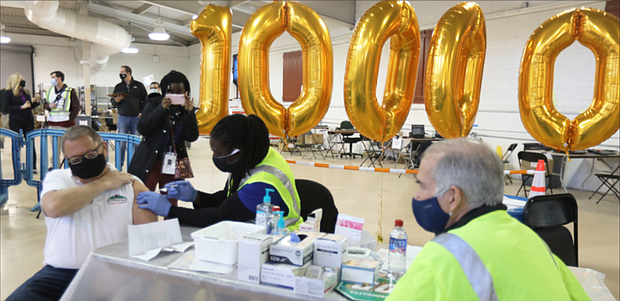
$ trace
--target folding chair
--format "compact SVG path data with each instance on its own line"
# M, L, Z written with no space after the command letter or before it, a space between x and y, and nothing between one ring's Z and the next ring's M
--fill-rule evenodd
M620 200L620 191L618 187L618 183L620 182L620 164L612 172L608 174L600 173L595 175L602 183L596 190L589 198L590 200L597 192L602 195L596 203L598 204L610 191L613 192L616 198ZM598 191L605 185L608 189L603 193Z
M525 204L523 214L524 224L533 229L549 247L551 251L563 261L566 265L573 266L578 266L578 209L576 200L572 194L566 193L565 194L547 195L541 195L530 198ZM573 222L573 229L574 241L570 231L564 225Z
M320 232L330 233L334 233L337 217L339 212L335 204L332 194L326 187L319 183L310 180L296 179L295 184L297 190L301 201L301 217L306 221L308 214L309 214L316 209L321 208L323 209L323 214L320 227Z
M512 144L511 144L501 158L503 164L507 164L511 162L509 162L510 157L516 148L518 144L519 143L514 143ZM511 184L513 183L511 178L510 175L505 175L506 180L505 180L505 184L508 185L508 182L506 182L507 179Z
M551 175L550 169L547 157L541 153L522 151L518 153L519 162L522 169L526 168L530 168L537 165L538 160L543 160L545 164L545 179L548 180ZM522 182L520 187L516 194L517 196L523 188L526 198L529 194L526 185L526 180L533 179L534 175L532 174L522 174ZM550 181L547 181L546 190L549 189L553 195L553 191L550 185Z
M381 142L372 141L368 138L364 136L361 136L363 145L367 154L367 158L363 160L359 167L363 166L365 162L369 160L369 166L376 167L374 163L378 163L382 169L383 165L381 159L383 155L383 150L381 147ZM366 142L368 142L368 147Z
M302 155L302 160L308 152L310 152L312 156L310 159L316 158L316 153L318 152L325 161L325 157L322 152L322 145L323 143L322 139L322 135L320 140L319 142L311 132L308 132L303 135L304 139L304 141L303 145L306 150L306 154Z

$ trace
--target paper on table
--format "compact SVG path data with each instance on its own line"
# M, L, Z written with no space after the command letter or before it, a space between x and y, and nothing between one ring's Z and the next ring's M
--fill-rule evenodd
M142 260L147 261L151 260L152 259L158 255L161 252L162 248L157 248L155 249L149 250L138 254L132 255L131 256L131 257Z
M170 246L174 244L183 242L178 219L175 218L161 222L156 222L140 225L128 225L129 247L129 255L135 255L154 249Z
M364 223L365 219L357 217L350 216L343 214L339 214L337 220L335 231L335 234L343 235L349 237L349 246L355 247L359 247L361 242L362 230Z
M227 274L232 271L235 265L228 265L205 261L200 260L196 258L195 254L195 250L191 250L179 258L168 266L168 268L175 269L188 270L206 272L216 273L221 274Z
M166 247L162 249L163 251L172 252L178 252L182 253L186 251L187 249L193 245L194 245L194 242L182 242L184 243L180 243L170 246L171 247Z

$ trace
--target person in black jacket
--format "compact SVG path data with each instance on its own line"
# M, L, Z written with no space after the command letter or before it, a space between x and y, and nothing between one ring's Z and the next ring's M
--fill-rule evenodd
M126 98L121 94L110 100L113 107L118 107L118 133L137 135L137 129L139 120L139 116L142 111L147 100L147 92L143 83L135 80L132 76L132 69L128 66L121 66L119 76L121 78L121 82L115 86L113 93L124 93L131 96ZM123 141L121 144L121 169L124 163L126 146Z
M24 135L33 130L34 130L34 117L31 109L40 105L40 97L37 93L32 100L29 92L26 88L25 90L26 82L23 77L18 73L10 75L4 95L5 109L10 112L9 123L10 130L17 132L21 129ZM36 174L36 161L37 163L36 151L33 150L34 163L33 168Z
M129 164L128 172L140 178L145 184L149 190L154 191L157 185L161 188L167 183L175 181L174 174L162 174L162 164L167 152L175 152L178 160L188 157L184 141L196 141L199 135L197 121L192 101L189 97L190 89L189 81L181 72L171 71L161 81L162 97L150 99L146 105L138 124L138 130L143 137L141 142L136 151L132 160ZM171 105L171 99L167 97L168 93L185 95L185 103L181 105ZM176 200L171 200L172 204L176 205Z
M272 205L279 206L283 213L286 227L290 230L297 230L303 221L300 216L300 210L302 206L291 169L282 156L274 149L270 147L268 130L264 122L257 116L235 114L223 118L214 127L210 134L210 145L213 152L212 159L214 164L220 171L230 173L223 190L213 193L207 193L196 190L189 181L177 181L164 185L168 190L166 196L155 192L141 192L136 199L140 209L149 209L158 215L170 218L178 218L180 224L201 227L205 227L225 220L246 222L256 217L257 205L263 203L265 196L269 194ZM168 198L194 203L192 209L171 205Z

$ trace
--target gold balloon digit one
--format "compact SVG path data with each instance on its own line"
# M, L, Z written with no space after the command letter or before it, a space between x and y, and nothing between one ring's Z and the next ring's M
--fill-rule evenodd
M486 49L486 28L485 21L482 11L476 3L461 3L448 10L439 21L434 30L430 44L425 83L425 106L430 122L438 133L446 138L466 137L473 127L479 103L482 78Z
M420 44L420 38L417 17L413 8L406 1L382 1L370 8L362 17L357 24L349 46L345 72L344 91L345 109L351 121L360 134L376 141L387 141L400 131L408 115L412 102L415 86ZM391 38L388 71L382 106L379 106L376 96L376 90L379 66L382 48L388 38Z
M300 135L308 131L320 122L327 112L330 104L333 81L333 64L331 39L327 27L318 14L306 6L299 3L282 1L269 4L259 9L248 19L241 34L238 57L238 74L239 89L243 107L247 114L255 114L265 122L271 134L283 137ZM285 30L300 43L303 55L303 89L298 99L290 105L288 109L274 99L270 91L269 80L269 52L271 45L276 38L281 35Z
M620 127L620 97L619 22L617 18L607 13L594 9L583 9L564 12L549 19L533 32L524 49L520 70L519 85L519 105L521 118L525 127L534 138L546 146L565 151L585 149L599 144L613 135ZM590 107L571 122L567 117L559 113L555 108L552 101L553 75L555 60L561 51L572 44L576 39L594 53L596 65L594 96Z
M191 33L201 40L201 62L200 85L200 107L196 114L200 133L209 133L218 121L228 115L228 102L230 67L232 26L232 14L229 8L209 5L203 11L190 25Z

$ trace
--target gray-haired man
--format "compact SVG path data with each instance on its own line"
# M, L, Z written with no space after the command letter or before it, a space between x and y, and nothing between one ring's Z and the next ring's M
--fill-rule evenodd
M419 188L412 202L412 209L418 224L427 231L437 233L436 237L425 245L389 296L389 300L590 300L577 280L561 260L551 253L544 242L537 234L517 220L509 216L503 203L503 166L495 152L481 142L458 138L434 144L425 151L418 174Z
M136 197L140 192L149 191L139 179L128 174L120 172L107 162L107 144L91 127L77 126L67 130L62 137L62 150L71 168L50 171L44 181L41 196L41 207L43 211L47 228L47 236L44 252L45 259L43 268L18 288L7 300L58 300L62 295L85 260L90 252L97 248L112 244L127 238L128 225L152 222L158 220L150 210L139 209L136 203Z

